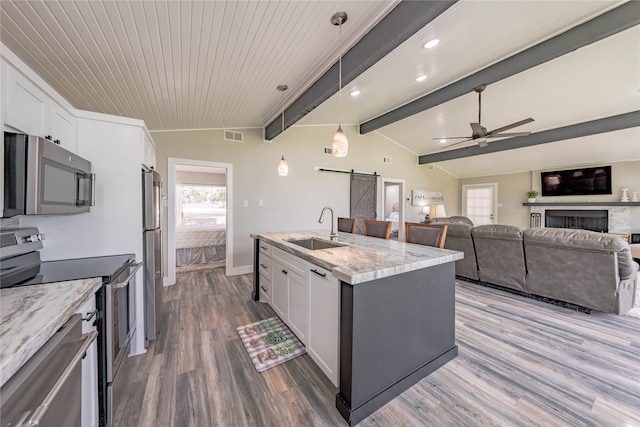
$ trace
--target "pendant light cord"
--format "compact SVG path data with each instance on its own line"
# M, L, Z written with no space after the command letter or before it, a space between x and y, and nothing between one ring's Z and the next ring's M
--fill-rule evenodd
M341 31L342 23L340 23L339 28L339 39L340 43L339 62L339 126L341 129L341 121L342 99L342 95L341 91L342 85L341 81L342 73L342 68L341 64L342 56L342 45L341 38L342 40Z

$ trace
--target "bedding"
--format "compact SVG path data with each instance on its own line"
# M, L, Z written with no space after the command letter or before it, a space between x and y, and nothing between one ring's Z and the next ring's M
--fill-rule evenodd
M226 225L222 224L220 225L207 226L197 225L188 225L178 226L176 230L176 266L184 266L198 264L207 264L224 265L226 254Z

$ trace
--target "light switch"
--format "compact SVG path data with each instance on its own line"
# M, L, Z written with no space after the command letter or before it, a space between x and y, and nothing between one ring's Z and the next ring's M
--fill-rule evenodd
M258 200L258 207L263 207L263 200Z
M244 208L248 208L249 204L248 200L243 200L242 203L242 207Z

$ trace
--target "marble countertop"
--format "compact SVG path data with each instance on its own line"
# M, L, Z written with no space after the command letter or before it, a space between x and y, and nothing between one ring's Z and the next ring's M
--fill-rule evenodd
M25 362L31 358L76 311L99 289L102 284L101 278L87 279L28 286L0 289L0 386L4 385L8 379L12 377Z
M318 250L310 250L291 243L286 240L308 237L316 237L326 240L330 239L328 230L307 230L305 231L258 233L251 234L252 238L262 240L311 263L332 271L333 275L339 279L352 285L458 260L465 256L462 252L436 248L432 247L347 233L340 233L337 242L348 246Z

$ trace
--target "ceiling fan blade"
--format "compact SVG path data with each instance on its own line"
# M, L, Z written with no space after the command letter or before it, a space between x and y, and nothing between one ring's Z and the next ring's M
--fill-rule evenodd
M490 134L485 137L489 138L495 138L512 137L527 136L531 134L531 132L515 132L511 133L508 133Z
M470 125L472 129L472 136L476 138L480 137L484 137L486 134L486 129L481 126L480 123L470 123Z
M469 136L465 136L463 137L447 137L433 138L433 140L439 140L446 139L444 140L455 139L466 139L470 138Z
M527 118L522 120L493 130L487 133L487 135L491 135L520 126L534 121L535 120L531 118Z
M443 149L455 146L463 143L468 142L473 140L473 138L467 138L467 139L462 141L456 142L455 143L443 146L442 149Z

